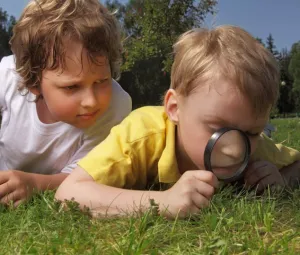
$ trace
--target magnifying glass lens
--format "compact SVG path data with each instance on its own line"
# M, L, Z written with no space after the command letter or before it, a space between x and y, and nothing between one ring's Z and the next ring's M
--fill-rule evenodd
M250 157L250 142L246 134L240 130L237 129L223 128L214 133L208 142L206 147L204 156L206 169L212 171L216 176L219 180L230 181L237 180L242 174L246 168L248 162Z
M235 175L239 170L243 164L246 156L247 150L245 143L245 139L242 134L242 133L236 130L232 130L225 133L219 138L214 147L211 154L211 162L212 172L220 179L229 178Z

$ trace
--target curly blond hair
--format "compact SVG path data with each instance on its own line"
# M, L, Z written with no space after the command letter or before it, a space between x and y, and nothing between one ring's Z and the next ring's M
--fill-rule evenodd
M107 56L110 64L112 76L118 79L121 60L121 53L122 49L121 44L119 25L113 14L108 11L98 0L32 0L26 7L13 30L13 35L10 41L11 47L15 57L17 71L22 78L22 84L20 84L20 89L29 89L32 87L39 87L42 76L42 71L46 69L52 70L60 68L64 71L65 65L65 51L64 42L66 38L80 42L87 51L89 60L97 65L97 56Z

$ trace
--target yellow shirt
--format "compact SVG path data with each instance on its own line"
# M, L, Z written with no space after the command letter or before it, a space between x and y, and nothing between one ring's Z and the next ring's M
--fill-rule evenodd
M276 165L278 169L280 169L285 166L287 166L298 160L300 160L300 152L292 148L285 146L281 144L275 144L273 140L268 137L264 134L261 134L261 139L259 140L257 148L253 155L251 156L251 160L255 161L258 160L265 160L270 162Z
M133 189L145 189L156 183L162 183L171 184L176 182L181 176L178 170L175 153L175 126L168 118L162 106L146 106L138 109L134 111L118 125L113 128L109 136L101 143L97 146L84 158L79 162L79 166L86 170L96 182L115 187ZM297 160L300 160L300 153L297 151L282 145L277 145L270 139L263 135L259 142L258 148L254 154L252 159L259 160L267 160L273 163L279 168L290 164Z

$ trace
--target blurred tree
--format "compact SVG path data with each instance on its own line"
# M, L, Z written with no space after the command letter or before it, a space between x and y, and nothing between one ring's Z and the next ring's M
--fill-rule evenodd
M279 54L276 48L274 41L274 39L271 33L270 33L266 40L266 44L262 43L273 55L278 61L279 59ZM279 101L278 100L277 105L274 105L273 108L271 112L271 116L277 115L279 111L278 106ZM278 81L278 86L280 86L280 81Z
M11 54L10 46L9 45L9 41L12 35L12 29L14 25L16 22L15 18L12 16L8 16L7 12L2 10L2 8L0 8L0 60L3 58L1 57Z
M276 48L274 41L274 39L271 33L270 33L266 40L266 48L273 54L275 58L278 58L279 57L279 53Z
M291 49L291 54L290 52L291 57L288 69L289 70L289 74L292 76L293 80L293 97L295 104L295 110L298 112L300 112L300 41L298 42L293 44L292 48Z
M117 0L106 2L109 9L118 9L118 17L122 25L124 32L124 63L122 67L123 72L120 83L132 96L134 105L137 106L148 104L160 104L162 95L170 85L170 79L169 74L173 60L172 51L172 46L180 34L196 27L201 27L206 15L214 12L214 8L217 0L159 0L155 1L151 0L131 0L125 5L120 4Z
M292 93L293 85L293 79L288 70L291 57L289 52L286 48L281 51L279 55L280 73L280 95L277 106L278 106L279 113L283 113L283 114L294 111L294 102Z

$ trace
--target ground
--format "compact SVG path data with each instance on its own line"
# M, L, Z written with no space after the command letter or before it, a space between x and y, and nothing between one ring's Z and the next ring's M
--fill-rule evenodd
M282 254L300 254L300 248L300 189L290 192L279 192L274 195L266 194L260 197L256 197L251 193L235 193L232 188L228 188L214 196L211 206L203 211L194 219L169 221L155 215L150 211L136 218L130 217L119 219L91 219L88 214L80 211L75 203L70 203L68 210L63 210L59 203L53 201L54 193L50 192L36 196L28 205L23 205L17 209L0 207L0 254L127 254ZM272 134L274 139L300 150L300 119L276 119L271 122L277 127L277 131Z

